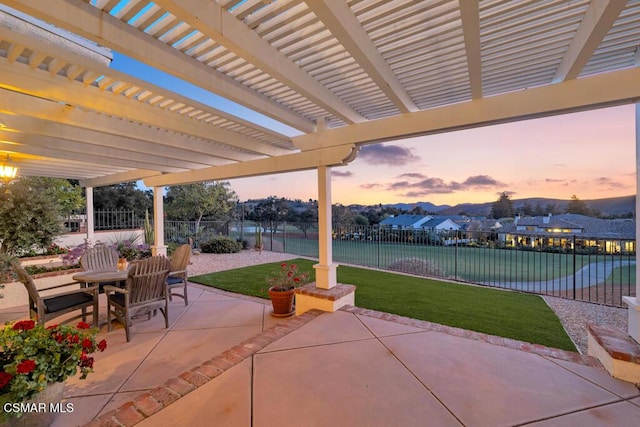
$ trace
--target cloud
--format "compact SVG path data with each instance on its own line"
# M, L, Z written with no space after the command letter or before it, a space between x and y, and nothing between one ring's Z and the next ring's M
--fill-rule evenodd
M349 171L337 171L333 170L332 172L331 170L331 175L337 177L351 177L353 176L353 172Z
M466 187L490 187L499 186L504 184L487 175L477 175L475 176L470 176L464 181L462 185Z
M415 178L412 180L401 180L384 184L378 183L361 185L360 187L364 189L378 189L383 188L388 191L392 191L400 193L404 196L414 198L434 194L446 194L474 189L487 189L504 187L505 184L488 175L481 175L469 176L462 182L451 181L447 182L441 178L433 177L427 177L419 173L404 173L397 178Z
M612 180L611 178L605 177L599 177L594 180L596 185L604 187L606 187L609 189L618 189L630 187L628 185L621 182Z
M399 175L398 178L408 178L423 179L427 178L426 176L420 173L406 173Z
M378 189L384 187L382 184L376 183L371 183L369 184L364 184L360 185L360 188L367 189Z
M362 147L357 157L367 163L377 165L403 166L409 163L419 161L420 157L414 155L411 149L396 145L375 144Z

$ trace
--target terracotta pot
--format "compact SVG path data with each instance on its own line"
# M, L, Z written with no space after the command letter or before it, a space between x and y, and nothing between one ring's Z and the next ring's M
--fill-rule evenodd
M285 291L274 291L272 286L269 290L269 295L272 302L273 310L272 314L276 316L285 316L292 315L295 311L293 304L295 294L294 289L289 290Z

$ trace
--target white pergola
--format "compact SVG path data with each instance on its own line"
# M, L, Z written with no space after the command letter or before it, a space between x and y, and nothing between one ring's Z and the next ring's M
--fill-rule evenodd
M20 166L20 174L76 178L87 188L140 179L160 196L163 186L311 169L317 169L320 231L320 260L317 266L318 288L332 290L337 282L331 251L331 168L352 161L360 145L577 111L639 102L640 92L640 0L478 0L154 0L3 0L2 4L41 21L45 32L63 34L64 43L18 25L0 25L0 148ZM301 135L292 138L108 67L110 54L106 47L224 97L300 131ZM631 335L640 342L640 299L628 297ZM156 217L162 213L162 198L156 197ZM636 106L636 129L640 128L640 108ZM161 239L155 251L162 252L164 243ZM635 293L640 296L640 280Z

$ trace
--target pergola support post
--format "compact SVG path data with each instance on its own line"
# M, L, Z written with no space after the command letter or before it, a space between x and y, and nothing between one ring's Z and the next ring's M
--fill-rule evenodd
M160 255L167 256L167 248L164 243L164 220L163 197L163 187L153 187L154 205L154 245L151 246L153 256Z
M640 383L640 281L636 280L635 296L624 296L623 300L628 306L628 335L616 328L609 328L594 324L588 324L588 354L597 358L612 376L636 384ZM635 104L636 155L636 195L640 190L640 104ZM636 247L636 277L640 277L640 255ZM640 235L640 226L636 217L635 225L636 243ZM636 196L636 215L640 210L640 200Z
M636 342L640 343L640 280L636 280L636 288L635 297L631 296L627 296L623 297L624 302L628 305L628 333ZM635 126L636 168L636 194L640 194L640 103L635 103ZM640 212L640 199L636 197L635 207L636 217L635 223L636 239L637 243L640 238L640 224L637 217L637 213ZM636 277L640 277L640 255L636 244L636 262L635 266L636 272Z
M93 246L95 239L95 235L94 210L93 187L85 187L86 210L85 208L86 216L86 236L85 241L88 246Z
M321 166L318 169L318 227L319 263L314 266L316 274L316 282L296 289L296 314L300 315L309 310L314 309L331 312L338 311L343 305L355 305L355 285L337 284L337 270L338 264L332 262L332 222L331 183L331 167Z

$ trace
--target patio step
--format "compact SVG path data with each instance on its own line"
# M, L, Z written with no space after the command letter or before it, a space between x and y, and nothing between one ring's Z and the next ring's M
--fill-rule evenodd
M588 354L599 359L606 370L614 377L637 385L640 384L640 344L628 335L625 331L614 328L600 326L593 324L588 324Z

